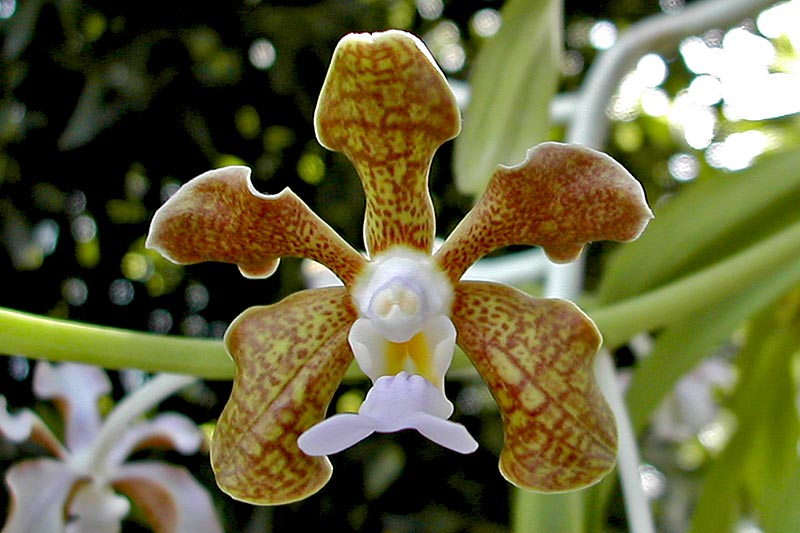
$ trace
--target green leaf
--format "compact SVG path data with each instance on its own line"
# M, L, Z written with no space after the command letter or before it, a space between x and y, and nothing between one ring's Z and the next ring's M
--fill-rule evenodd
M701 317L694 316L671 325L658 336L652 353L637 365L627 392L626 401L635 433L640 433L646 426L653 412L682 377L698 365L700 361L727 339L741 323L770 304L800 281L800 261L785 264L769 276L762 277L759 282L747 287L703 311Z
M800 435L800 423L794 401L796 391L791 366L800 345L800 307L797 299L790 297L756 317L749 326L745 345L737 357L740 379L730 405L731 412L737 417L737 428L729 443L708 471L692 524L692 531L732 531L739 514L762 516L784 500L780 497L794 481L791 476L797 470L797 442ZM785 313L788 302L790 313Z
M655 288L724 258L748 246L800 218L800 149L766 158L746 170L731 174L716 172L690 185L655 211L655 218L639 240L619 248L607 265L599 290L600 300L605 302L616 301Z
M456 183L461 192L478 196L482 192L498 164L514 165L523 159L528 148L546 139L550 128L549 117L549 105L557 87L562 44L562 3L558 0L509 0L501 11L503 23L498 33L484 44L477 57L471 77L471 99L464 115L463 131L454 143L454 162Z
M792 468L787 485L776 495L771 507L763 510L763 517L762 521L765 531L772 533L796 533L798 524L800 524L800 505L796 505L800 498L800 457Z

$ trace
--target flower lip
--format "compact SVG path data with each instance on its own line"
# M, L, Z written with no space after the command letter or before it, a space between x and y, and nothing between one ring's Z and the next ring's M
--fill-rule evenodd
M426 322L434 316L445 315L449 313L453 297L452 284L444 273L427 254L404 247L395 247L376 256L352 288L352 296L361 316L370 320L385 338L393 342L406 342L423 328Z
M463 425L447 420L453 411L453 406L440 390L423 377L402 371L395 375L380 377L369 392L357 414L347 413L339 414L327 419L306 431L298 440L298 446L308 455L325 455L337 453L357 443L375 432L386 433L409 429L414 429L427 438L440 445L463 454L474 452L479 445Z
M376 381L374 386L368 393L358 413L376 420L376 432L392 432L407 428L407 420L414 414L419 412L426 413L444 419L449 418L454 409L452 403L445 397L443 392L436 388L422 376L402 371L393 376L383 376Z

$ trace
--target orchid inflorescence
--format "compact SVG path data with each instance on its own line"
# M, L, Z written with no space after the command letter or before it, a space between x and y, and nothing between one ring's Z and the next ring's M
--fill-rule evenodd
M593 322L573 302L533 297L503 284L459 281L468 267L491 251L513 244L538 245L556 262L573 261L588 242L603 239L625 241L636 239L652 216L640 185L623 167L604 154L576 145L544 143L530 149L519 166L498 166L480 200L434 253L435 220L427 176L436 148L460 132L460 115L447 81L420 39L393 29L383 33L347 35L338 44L314 114L317 137L322 146L344 153L356 167L367 198L364 225L366 257L350 246L288 189L274 195L263 195L253 188L248 167L234 166L213 170L190 180L154 216L147 244L178 264L219 261L237 264L245 277L262 278L273 274L281 257L294 256L316 260L331 269L345 286L300 291L272 305L247 308L229 327L224 341L237 369L232 392L213 433L211 461L219 487L234 498L257 504L280 504L304 498L322 488L332 473L327 456L353 445L372 433L413 429L437 443L463 454L479 446L464 426L449 420L454 405L446 398L444 380L457 343L469 357L491 391L502 413L505 438L499 469L511 483L547 493L576 489L595 483L614 466L617 440L614 418L595 381L591 364L602 340ZM329 403L353 359L373 383L358 413L343 413L324 419Z
M38 398L55 402L63 419L64 433L63 442L39 416L28 408L9 414L5 397L0 396L0 435L15 443L30 441L40 445L54 456L27 459L10 467L5 477L12 501L3 533L55 532L78 533L84 532L111 533L120 531L122 521L130 514L132 501L141 510L154 531L188 532L199 531L214 533L222 531L209 492L185 468L154 460L128 460L131 454L146 448L174 449L186 455L198 452L205 441L203 433L188 417L175 413L164 412L150 419L138 420L122 428L108 426L114 412L105 419L101 418L99 400L112 390L108 375L97 367L68 363L55 366L39 361L34 372L33 391Z

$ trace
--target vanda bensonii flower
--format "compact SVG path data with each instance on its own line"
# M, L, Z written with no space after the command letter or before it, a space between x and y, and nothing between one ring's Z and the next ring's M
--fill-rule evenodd
M162 413L151 419L137 422L119 431L110 431L101 419L98 400L111 391L109 379L100 368L68 363L56 366L41 361L34 370L33 389L37 397L53 401L64 418L63 444L36 414L26 409L13 414L7 413L5 397L0 396L0 434L13 442L33 441L41 445L55 456L23 460L9 468L5 478L11 497L10 511L2 533L54 532L79 533L110 533L120 531L122 521L131 511L130 500L139 506L154 531L178 533L202 531L221 532L210 495L184 468L152 460L127 461L131 453L147 447L171 448L185 454L196 453L203 443L204 435L187 417L173 413Z
M601 338L593 322L569 301L534 298L501 284L458 281L468 267L490 251L512 244L539 245L555 261L574 260L587 242L602 239L625 241L637 238L651 216L640 185L612 158L582 147L547 142L530 150L521 165L497 168L483 197L434 254L434 212L426 180L435 149L460 131L460 116L447 82L421 41L405 32L393 31L345 36L337 46L315 113L316 134L322 146L344 153L356 167L367 197L364 229L367 258L352 248L288 189L270 197L254 190L246 167L229 167L207 172L184 185L154 216L147 244L175 262L189 264L210 260L236 263L246 277L266 277L275 271L280 257L297 256L316 260L333 270L345 286L297 292L274 305L250 308L232 322L224 341L238 368L230 397L212 438L211 460L219 486L233 497L258 504L285 503L308 496L324 486L332 469L326 455L339 451L374 433L413 429L442 445L464 454L478 445L463 426L447 420L454 409L444 393L444 379L457 343L470 358L494 395L502 414L506 439L499 466L506 478L518 486L539 491L565 491L594 483L613 466L617 447L614 419L594 380L591 366ZM353 357L373 384L358 414L341 414L323 421L329 403Z

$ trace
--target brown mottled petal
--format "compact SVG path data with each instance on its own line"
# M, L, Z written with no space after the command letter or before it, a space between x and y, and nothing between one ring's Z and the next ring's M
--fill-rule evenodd
M231 166L207 172L189 181L157 211L152 221L146 247L155 249L176 263L191 264L207 261L219 261L237 264L245 276L254 278L267 277L273 273L281 257L293 256L313 259L329 267L346 283L352 281L365 263L365 259L337 234L288 188L275 195L263 195L254 189L250 180L250 169L242 166Z
M327 148L344 153L355 165L365 190L366 208L364 227L366 248L372 256L395 245L401 244L426 252L431 251L435 228L433 208L428 189L428 172L434 152L444 142L456 136L460 130L460 116L454 97L443 75L423 43L411 34L395 30L380 33L347 35L338 43L317 105L315 123L319 142Z
M586 243L599 240L629 241L638 237L652 217L641 186L622 166L607 155L582 146L548 142L530 149L524 161L516 167L499 166L482 197L456 228L435 256L453 280L458 280L469 266L491 251L512 244L540 245L552 261L567 262L576 258Z
M595 483L611 469L615 462L617 439L614 418L593 376L593 360L602 339L592 321L572 303L564 300L533 298L508 286L481 282L462 282L457 286L453 316L458 333L457 342L473 362L490 389L501 411L505 435L505 445L500 458L500 470L509 481L522 488L544 492L557 492L578 489Z
M329 479L332 468L326 457L308 457L297 447L296 440L304 431L324 418L328 404L353 357L347 341L349 328L357 316L345 289L338 287L302 291L289 296L277 304L250 308L233 322L226 335L226 343L237 369L231 396L214 431L211 450L212 465L220 488L234 498L251 503L263 505L287 503L304 498L318 491Z

